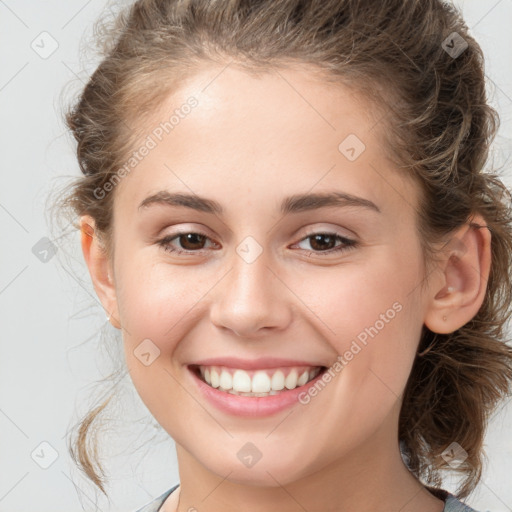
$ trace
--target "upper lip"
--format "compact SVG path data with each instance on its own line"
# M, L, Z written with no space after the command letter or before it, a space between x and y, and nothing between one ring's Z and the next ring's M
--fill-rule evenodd
M277 358L269 358L269 357L254 359L243 359L232 357L220 357L216 358L211 358L198 361L189 364L189 366L221 366L231 368L247 370L268 369L272 368L301 366L314 367L321 367L325 365L312 363L311 361Z

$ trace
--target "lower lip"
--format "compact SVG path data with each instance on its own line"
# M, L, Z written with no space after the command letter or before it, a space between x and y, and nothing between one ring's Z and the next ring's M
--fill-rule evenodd
M233 415L251 417L263 417L275 414L299 403L299 395L306 392L311 387L323 376L324 371L320 372L316 377L304 385L291 390L284 391L275 395L271 395L263 397L247 397L233 394L217 390L204 382L194 371L188 368L201 393L215 406L222 411Z

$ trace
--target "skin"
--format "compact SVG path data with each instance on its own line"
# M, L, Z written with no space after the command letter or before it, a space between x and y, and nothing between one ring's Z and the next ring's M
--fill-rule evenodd
M323 83L308 68L288 68L256 77L232 66L222 71L206 67L170 95L143 128L144 137L193 94L200 103L115 187L113 255L106 254L94 232L94 219L82 216L82 249L97 293L114 326L122 330L127 364L136 389L154 417L176 442L181 486L163 505L163 512L202 511L363 511L442 512L444 503L426 490L401 462L397 438L400 404L424 324L435 332L452 332L472 319L483 301L490 263L490 231L461 226L426 280L420 240L416 224L419 194L418 185L399 174L387 157L382 137L386 124L366 100L344 86ZM265 418L243 418L221 412L205 400L193 384L186 365L207 357L235 356L245 359L267 356L300 359L328 367L347 351L355 338L397 302L402 308L313 400ZM278 208L283 198L293 194L326 192L338 190L372 201L381 211L355 206L331 207L281 216ZM218 201L225 210L223 216L167 205L137 206L145 197L160 190L197 194ZM176 237L172 246L197 251L184 256L166 251L157 242L178 228L207 235L206 242L183 246ZM319 247L307 234L333 232L358 242L357 246L328 255L320 252L341 244L322 239ZM349 134L355 134L367 147L355 161L349 161L337 148ZM246 236L252 236L263 249L259 257L249 265L235 250ZM147 367L136 358L133 351L147 337L160 349L160 355ZM246 442L252 442L263 455L251 469L242 464L236 454Z

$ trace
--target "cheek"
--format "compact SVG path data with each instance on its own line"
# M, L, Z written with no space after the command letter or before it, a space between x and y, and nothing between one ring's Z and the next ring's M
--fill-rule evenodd
M357 388L359 396L366 395L360 403L371 403L387 394L393 401L403 391L413 363L422 328L422 309L418 293L421 273L421 261L417 253L400 254L391 252L379 260L374 259L367 265L353 266L345 271L342 267L336 279L326 273L314 279L315 289L307 279L301 283L297 293L321 321L322 333L342 359L344 380L347 384L346 392ZM346 396L339 398L341 402L348 400Z
M119 261L116 273L117 285L116 290L119 313L123 330L124 353L128 371L141 398L158 421L159 412L167 409L170 402L175 408L186 399L176 382L171 358L180 340L186 337L196 323L196 317L200 309L197 305L205 293L205 283L192 278L192 273L187 271L182 267L154 263L135 258Z
M204 296L208 285L206 281L198 278L198 272L191 267L173 265L153 261L139 257L125 262L120 265L119 279L121 283L117 295L119 311L122 323L131 343L136 343L139 338L149 338L160 344L160 350L167 350L172 347L172 340L178 340L177 332L179 332L184 320L195 314L193 308Z
M391 253L380 261L372 260L365 264L341 267L338 273L332 272L317 273L311 278L304 276L296 280L294 290L311 312L315 313L325 328L326 336L341 350L346 349L347 340L358 339L362 341L396 331L405 325L412 327L420 321L415 313L420 311L416 290L419 284L420 268L419 261L402 265L399 258ZM397 340L403 336L393 336Z
M339 454L360 443L364 444L386 420L392 412L397 414L401 397L411 370L422 327L420 302L417 293L410 293L417 286L420 269L419 259L417 269L411 264L401 267L399 259L391 258L382 261L378 266L374 260L367 268L353 269L340 277L338 283L331 278L315 282L326 287L327 293L314 299L314 295L310 292L310 307L322 320L324 337L337 352L339 364L332 366L333 379L327 384L328 392L321 391L315 396L311 396L309 405L316 411L323 410L324 420L321 426L314 426L318 429L317 448L329 459L331 451ZM344 437L333 437L333 425L344 425ZM322 445L325 438L334 439L328 448ZM306 293L307 287L305 283L301 293Z

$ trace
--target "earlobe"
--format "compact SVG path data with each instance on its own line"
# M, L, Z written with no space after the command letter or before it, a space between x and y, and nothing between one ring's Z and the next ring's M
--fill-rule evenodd
M112 277L112 271L110 258L95 231L95 223L93 218L88 215L84 215L80 218L81 240L82 250L93 284L95 290L106 313L106 316L112 325L117 328L121 328L118 312L117 301L114 284Z
M471 320L478 312L484 300L491 264L491 234L483 218L478 215L458 230L448 244L442 251L443 257L440 263L440 277L432 279L431 297L428 306L424 322L426 327L434 332L445 334L455 331Z

